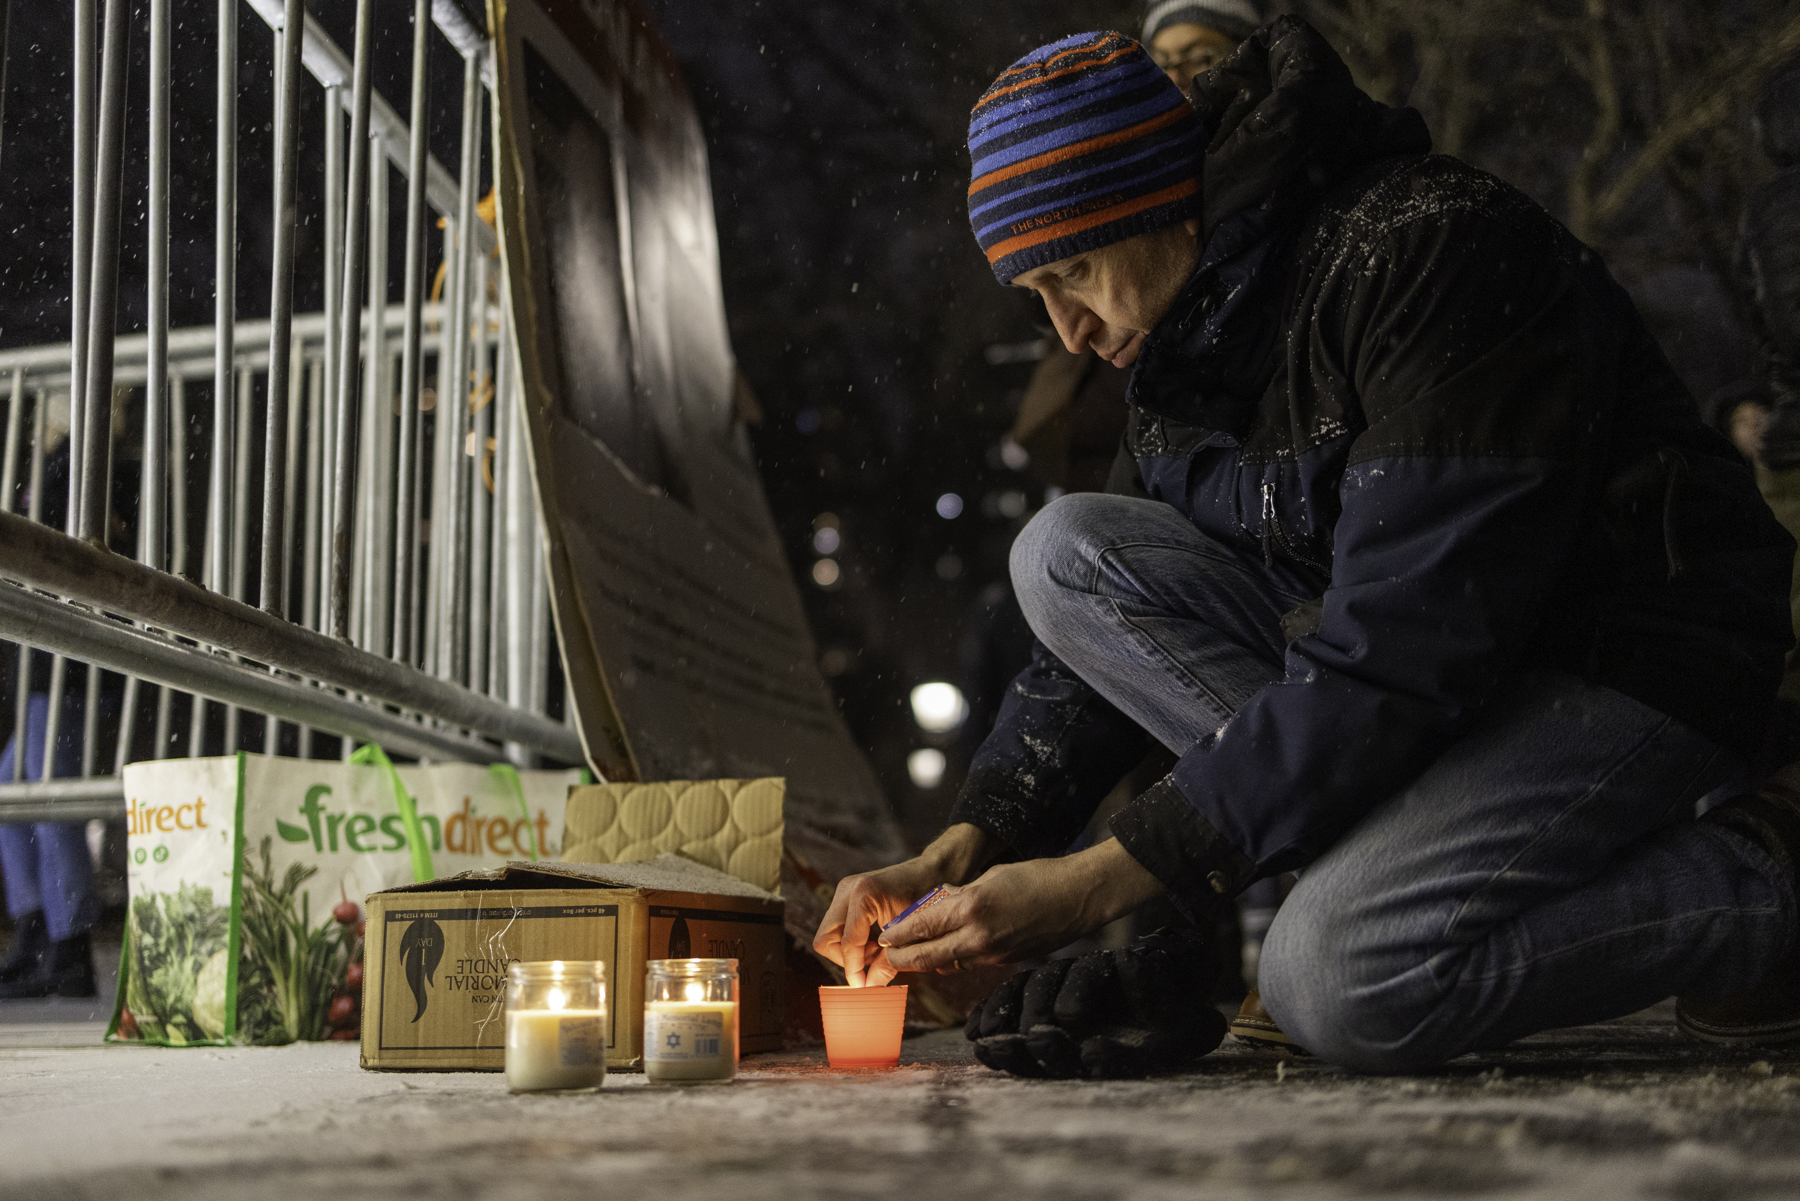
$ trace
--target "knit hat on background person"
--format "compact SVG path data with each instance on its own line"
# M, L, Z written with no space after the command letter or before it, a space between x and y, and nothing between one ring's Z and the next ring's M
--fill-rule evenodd
M1205 131L1183 95L1136 41L1114 32L1090 32L1063 39L1025 55L998 77L972 109L969 136L972 177L968 198L971 226L996 276L1002 284L1031 269L1200 216Z
M1194 24L1213 29L1237 41L1241 42L1265 22L1261 4L1256 0L1153 0L1149 5L1140 40L1147 46L1162 29L1175 24Z

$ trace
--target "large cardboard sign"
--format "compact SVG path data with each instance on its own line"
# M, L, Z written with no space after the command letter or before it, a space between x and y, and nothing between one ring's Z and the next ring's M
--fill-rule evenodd
M672 59L638 8L625 0L489 0L497 57L498 215L537 494L547 522L553 609L584 742L593 766L606 780L786 777L788 830L890 860L902 851L898 832L868 763L853 743L816 665L815 648L733 404L735 367L726 329L704 144L696 116ZM817 888L791 889L790 921L802 924L817 912Z

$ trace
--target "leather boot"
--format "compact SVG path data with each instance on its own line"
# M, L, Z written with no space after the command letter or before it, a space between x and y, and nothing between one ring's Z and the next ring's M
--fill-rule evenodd
M4 960L0 960L0 984L8 984L38 971L51 946L43 912L39 908L16 919L14 938Z
M33 970L0 984L0 999L40 998L54 995L72 998L91 998L98 994L90 934L84 931L69 938L50 943Z
M1732 1045L1773 1045L1800 1040L1800 944L1772 967L1754 989L1734 996L1710 1000L1677 999L1677 1025L1684 1033L1703 1041ZM1708 812L1701 820L1719 823L1759 843L1785 870L1790 888L1800 881L1800 761L1772 773L1752 794L1729 801Z
M1240 1042L1270 1049L1283 1049L1295 1054L1309 1054L1284 1033L1263 1005L1258 991L1250 991L1246 997L1237 1015L1229 1024L1229 1033Z

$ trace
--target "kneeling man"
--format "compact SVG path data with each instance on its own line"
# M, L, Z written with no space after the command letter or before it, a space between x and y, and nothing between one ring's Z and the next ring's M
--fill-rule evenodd
M947 830L920 858L843 882L816 944L857 982L1039 957L1164 893L1197 924L1258 877L1300 873L1262 951L1261 999L1286 1035L1328 1060L1369 1072L1411 1072L1544 1029L1607 1019L1679 994L1683 1028L1715 1040L1800 1038L1795 886L1800 817L1781 776L1749 781L1791 638L1786 598L1794 550L1730 445L1709 430L1630 301L1594 253L1517 190L1450 157L1432 156L1421 117L1371 101L1309 25L1282 17L1195 84L1191 107L1137 44L1115 33L1080 35L1033 52L1000 76L972 111L970 221L999 281L1038 292L1067 347L1133 366L1128 430L1110 492L1057 499L1032 520L1012 550L1013 583L1039 644L974 763ZM1025 1075L1126 1074L1183 1067L1222 1038L1191 932L1165 931L1126 951L1058 962L1015 977L970 1019L984 1061ZM1176 768L1112 819L1113 840L1064 856L1101 799L1154 740L1180 756ZM943 882L946 897L875 936L917 896Z

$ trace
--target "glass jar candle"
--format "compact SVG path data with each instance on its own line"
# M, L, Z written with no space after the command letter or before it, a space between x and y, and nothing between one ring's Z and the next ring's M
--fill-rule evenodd
M505 1071L508 1087L515 1092L554 1091L590 1091L602 1085L605 1073L607 1004L604 963L596 961L515 962L509 965L505 1009Z
M652 1083L725 1083L734 1080L738 1056L738 961L734 959L666 959L647 962L644 1038L645 1073Z

